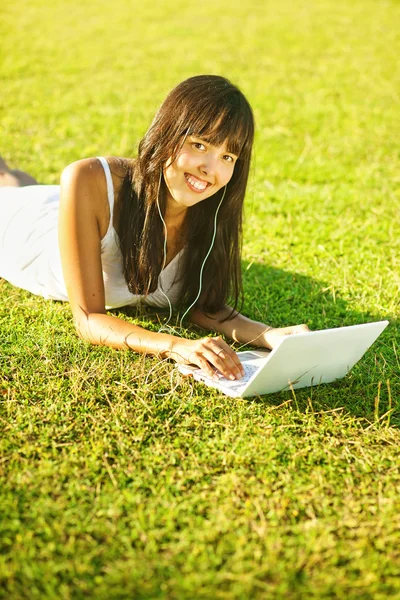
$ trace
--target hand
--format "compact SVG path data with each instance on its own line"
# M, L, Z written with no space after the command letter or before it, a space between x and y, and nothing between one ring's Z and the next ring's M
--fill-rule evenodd
M197 340L189 340L180 338L173 343L169 357L181 364L193 364L201 368L209 377L214 377L217 369L225 378L232 380L239 379L244 375L244 369L237 355L221 337L208 337Z
M266 331L263 335L263 339L266 347L272 349L277 346L284 336L291 335L308 332L310 331L309 327L304 324L299 325L280 328L271 328Z

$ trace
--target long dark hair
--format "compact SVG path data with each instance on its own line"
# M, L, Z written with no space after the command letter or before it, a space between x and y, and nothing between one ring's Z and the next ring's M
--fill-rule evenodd
M146 295L156 290L163 260L164 228L158 212L157 199L164 215L166 204L166 185L160 174L169 158L175 159L186 135L193 135L206 140L217 147L227 141L228 151L238 156L231 179L227 185L225 196L219 211L215 244L204 268L202 291L198 304L205 312L212 313L221 310L229 299L235 311L243 299L240 258L242 239L242 212L249 171L254 132L254 122L251 107L239 89L222 76L202 75L189 78L173 89L162 104L146 134L139 144L138 156L129 166L120 189L120 213L118 226L125 278L129 289L134 294ZM202 263L210 245L213 233L215 212L224 191L220 189L216 194L187 209L184 225L185 246L184 263L179 275L182 291L180 306L187 306L193 302L199 292L199 274Z

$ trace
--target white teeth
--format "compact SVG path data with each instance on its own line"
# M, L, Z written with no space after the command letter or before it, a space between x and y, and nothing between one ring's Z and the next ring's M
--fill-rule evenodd
M207 187L207 183L202 183L188 175L186 175L186 177L190 184L194 187L199 190L203 190Z

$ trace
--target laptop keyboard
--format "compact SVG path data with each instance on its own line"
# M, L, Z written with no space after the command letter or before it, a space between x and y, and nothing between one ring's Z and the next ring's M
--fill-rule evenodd
M246 384L257 370L259 370L259 366L258 366L251 364L242 363L243 368L245 372L245 373L241 379L239 380L232 381L220 375L218 381L222 383L228 382L226 383L232 384L237 383L235 384L241 385Z
M260 356L251 351L242 352L240 358L244 371L244 376L238 380L229 380L217 371L215 374L214 378L211 378L200 369L196 372L198 377L210 385L216 384L221 389L226 388L232 391L234 390L240 393L242 389L246 387L249 381L265 362L265 356Z

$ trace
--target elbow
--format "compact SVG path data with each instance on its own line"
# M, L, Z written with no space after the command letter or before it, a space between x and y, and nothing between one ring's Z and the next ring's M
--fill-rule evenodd
M93 323L91 317L94 314L85 312L85 314L78 317L74 316L74 322L75 328L78 338L85 342L95 345L99 343L97 340L95 333L96 331L95 323Z
M78 338L84 341L94 344L98 344L99 332L99 327L101 327L101 320L106 314L106 310L104 306L92 306L91 308L85 300L77 301L73 299L73 295L69 293L70 305L73 321Z
M90 335L90 329L87 324L83 323L80 321L75 321L75 330L78 338L83 341L88 343L95 344L95 343L93 336L94 335Z

